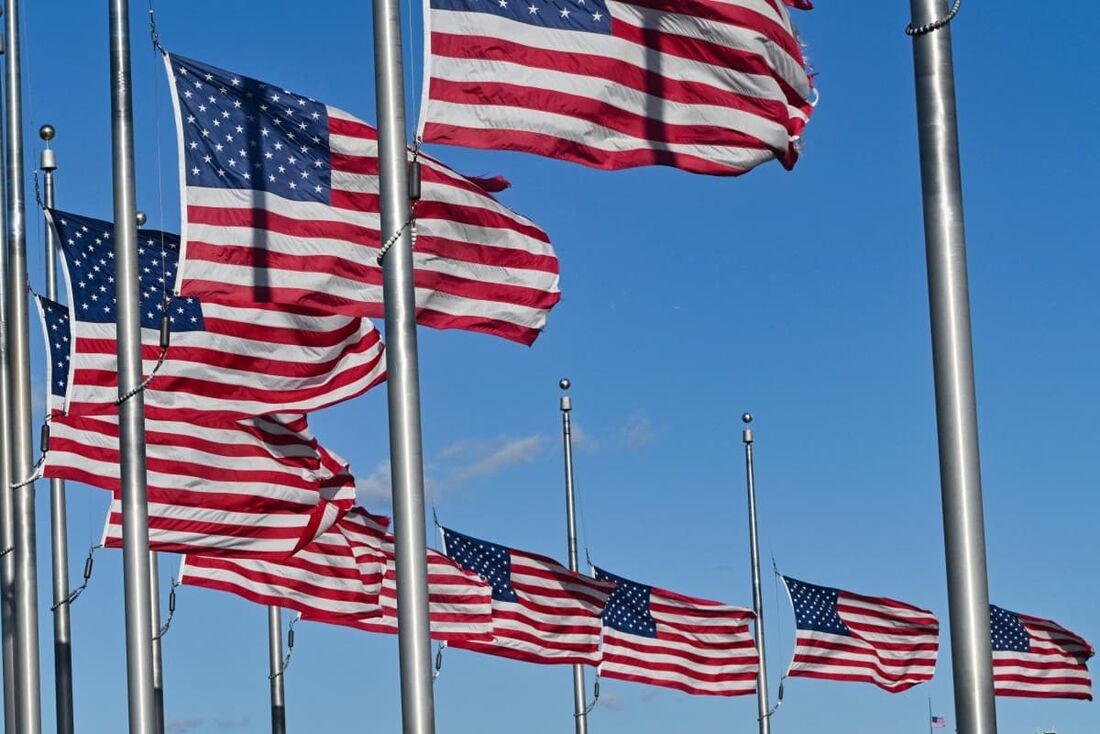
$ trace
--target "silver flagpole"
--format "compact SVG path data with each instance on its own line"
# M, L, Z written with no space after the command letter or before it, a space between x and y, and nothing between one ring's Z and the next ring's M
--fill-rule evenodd
M156 706L153 681L153 631L151 621L150 571L143 394L136 390L142 381L140 306L138 291L138 266L128 8L128 0L109 0L109 9L115 257L118 390L122 402L119 408L120 432L120 468L122 497L124 582L127 671L130 734L152 734L156 732Z
M8 43L5 92L7 119L7 167L9 273L7 346L9 360L12 472L13 483L23 484L14 489L14 549L16 569L15 602L17 676L16 680L17 730L22 734L39 734L41 727L36 535L34 481L28 481L34 471L28 309L27 298L28 284L24 190L19 17L19 0L5 0L5 33Z
M56 724L58 734L73 734L74 724L70 607L66 601L70 592L69 585L66 492L64 479L50 479L52 568L54 616L53 620ZM46 144L40 155L39 167L44 173L43 202L46 208L53 208L55 203L54 172L57 168L56 155L49 145L55 135L54 126L47 124L40 127L39 136ZM57 244L55 232L47 220L45 228L46 297L57 302ZM48 402L53 386L46 384L45 395Z
M157 734L164 734L165 725L164 708L163 674L161 629L159 570L158 555L156 551L149 551L150 617L150 623L153 633L152 647L154 706L155 704L155 721ZM143 219L139 215L139 223Z
M268 610L269 656L272 734L286 734L285 714L284 677L282 651L282 632L281 611L279 607L271 605Z
M760 734L770 734L770 709L767 681L766 651L764 625L760 563L758 543L755 483L754 477L753 436L751 428L746 427L753 421L750 413L743 413L742 420L746 426L742 434L745 451L749 525L750 552L752 576L755 641L759 659L757 683L758 717Z
M0 580L0 623L2 627L0 638L3 660L3 692L5 732L16 732L16 708L15 681L18 668L16 661L14 593L15 573L13 492L0 490ZM7 345L8 337L7 274L10 268L6 240L7 225L6 196L7 185L6 176L0 176L0 234L0 276L0 479L5 487L11 484L10 376ZM3 163L5 144L0 146L0 167ZM0 133L7 126L0 114ZM0 46L0 54L5 50Z
M996 734L982 497L959 155L950 28L934 22L947 16L946 0L911 0L915 77L940 464L956 716L959 734ZM932 23L937 29L922 27Z
M573 468L570 413L571 409L571 400L569 395L563 394L560 399L560 409L562 413L563 446L564 456L566 501L568 556L570 570L576 572L579 568L576 532ZM573 687L575 728L576 734L587 734L587 722L584 665L573 664ZM566 392L571 386L570 380L564 378L559 381L559 387Z
M398 605L399 649L403 726L403 734L433 734L435 729L429 622L422 450L415 301L409 220L410 214L406 128L404 104L400 10L398 0L374 0L373 11L381 217L381 242L396 238L383 260L383 290L387 354L389 425Z

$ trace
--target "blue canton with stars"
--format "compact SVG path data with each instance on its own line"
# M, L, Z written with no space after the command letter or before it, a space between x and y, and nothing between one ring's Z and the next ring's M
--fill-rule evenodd
M837 606L839 589L819 586L796 580L789 577L783 577L791 596L797 629L817 631L846 636L852 636L851 632L839 616Z
M608 599L603 615L604 625L623 632L651 638L657 638L656 621L653 617L650 610L651 587L638 583L610 573L599 568L595 568L596 580L618 582Z
M990 604L990 622L991 628L992 650L998 651L1030 652L1030 636L1016 613Z
M51 209L50 214L63 251L68 271L72 295L73 314L78 321L98 323L114 323L116 300L113 231L113 223ZM143 328L159 329L165 306L165 294L170 298L168 305L172 332L204 330L201 306L197 299L171 297L180 251L180 236L153 230L138 230L138 266Z
M446 552L448 556L466 570L477 574L492 586L492 600L514 602L518 601L518 596L511 584L511 558L509 549L503 546L474 538L443 528Z
M328 203L331 190L331 157L328 142L328 118L326 105L277 87L175 55L169 55L175 82L181 120L185 180L188 185L269 192L291 200Z
M51 366L51 395L64 399L67 391L71 343L69 315L67 307L44 297L38 297L37 301L41 310L46 331L47 351Z
M561 30L585 31L607 35L611 33L612 22L605 0L431 0L431 8L437 10L488 13L531 25Z

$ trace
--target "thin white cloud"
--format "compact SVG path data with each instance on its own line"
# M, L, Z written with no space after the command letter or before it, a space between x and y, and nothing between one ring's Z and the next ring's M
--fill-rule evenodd
M578 422L572 420L571 427L572 444L575 449L593 452L599 450L600 446L600 442L594 435L589 432Z
M194 718L173 718L167 720L164 725L166 734L186 734L201 727L206 723L206 719Z
M622 443L628 450L637 451L651 444L656 440L657 432L651 421L646 416L639 414L629 416L620 431L620 436Z
M357 492L360 502L367 504L376 503L390 503L392 498L390 461L386 460L380 463L366 478L357 481Z
M452 481L459 484L489 476L510 465L532 462L540 455L547 442L546 436L533 435L524 437L503 438L477 446L466 453L470 460L454 469L449 475ZM459 458L453 452L450 458Z

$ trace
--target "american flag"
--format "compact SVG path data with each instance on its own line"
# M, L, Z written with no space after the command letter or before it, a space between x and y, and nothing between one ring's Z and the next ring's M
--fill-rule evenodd
M247 558L231 558L190 554L186 556L181 567L180 580L184 584L233 593L257 604L278 606L298 611L306 618L324 622L347 623L381 615L380 596L386 560L375 546L355 542L355 535L344 533L345 528L356 523L358 508L292 556L281 560L266 560Z
M1084 639L1049 620L1016 613L991 604L990 613L995 694L1001 696L1080 699L1092 700L1090 677L1087 668L1087 660L1095 654L1092 646Z
M310 542L354 502L354 484L344 462L318 445L301 417L261 417L219 427L146 419L146 443L150 547L159 551L274 557L286 557ZM121 511L119 478L118 421L114 416L60 416L53 420L44 471L46 477L72 480L109 490L113 495L103 542L110 547L121 546Z
M933 715L931 717L930 724L931 728L947 728L947 721L945 717Z
M796 622L796 645L788 676L871 683L889 692L898 693L933 677L938 650L938 622L931 612L889 598L866 596L834 588L818 586L787 577L783 577L791 598Z
M785 6L775 0L430 0L427 22L430 44L421 132L424 141L480 148L519 150L607 169L662 164L704 174L737 175L775 157L789 169L797 159L799 139L810 116L812 86L798 36Z
M629 580L596 567L596 579L616 583L603 615L603 639L599 673L601 677L624 680L677 689L690 694L731 696L755 693L759 661L749 623L755 618L751 610L718 602L689 597Z
M175 55L166 55L179 134L185 249L180 293L208 302L301 304L328 312L375 317L382 316L378 163L376 129L341 110L277 87ZM483 183L462 176L422 153L422 198L416 205L416 239L413 255L418 323L428 326L482 331L530 345L542 328L549 310L558 300L558 262L544 231L497 202Z
M166 360L144 393L147 417L222 423L248 416L312 411L361 394L385 378L380 335L368 319L313 313L300 309L278 310L269 306L227 306L201 303L193 297L175 298L171 291L179 257L179 236L152 230L139 230L139 278L141 295L143 356L147 376L160 355L159 330L165 308L170 313L171 341ZM63 249L75 346L69 373L68 414L114 414L117 394L113 224L56 210L49 212Z
M434 639L455 642L475 640L488 641L492 639L492 595L490 586L477 574L466 570L443 554L428 547L427 560L430 634ZM386 566L381 588L380 603L383 613L378 617L356 621L352 625L367 631L392 634L397 634L397 593L394 536L386 531L386 525L376 521L364 530L376 539L386 560Z
M71 350L71 333L68 307L36 294L35 301L40 319L41 329L48 346L48 357L46 367L46 380L48 388L47 411L52 416L64 413L69 377L69 366Z
M493 642L460 641L453 644L457 647L534 663L557 664L598 664L599 658L600 618L614 585L573 572L551 559L467 536L445 528L443 532L447 555L461 567L477 574L490 584L492 591Z

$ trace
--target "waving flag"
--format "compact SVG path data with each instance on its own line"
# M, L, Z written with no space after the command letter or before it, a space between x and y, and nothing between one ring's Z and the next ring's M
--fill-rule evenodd
M990 609L995 694L1001 696L1080 699L1092 700L1090 677L1087 668L1087 660L1095 654L1092 646L1082 638L1051 621L1017 613L992 605Z
M383 613L379 600L386 560L374 547L356 543L343 530L353 519L349 517L336 523L327 531L292 556L281 560L216 557L192 554L185 557L180 574L181 583L233 593L257 604L279 606L301 612L304 618L330 622L348 622L377 616Z
M775 157L789 169L797 159L799 139L811 113L811 82L797 35L785 6L771 0L427 0L425 13L430 45L421 126L423 140L471 147L525 151L609 170L662 164L704 174L737 175Z
M67 307L42 296L36 295L35 301L39 315L42 332L47 343L46 381L49 389L47 404L48 413L52 416L64 413L68 385L71 348L71 336L70 321Z
M755 693L759 660L749 625L754 616L751 610L678 594L632 581L597 568L595 574L597 580L616 583L603 615L603 642L599 669L601 677L631 681L677 689L691 694L733 696Z
M185 250L180 283L181 294L225 304L270 303L304 306L331 313L377 317L382 315L377 135L374 128L340 110L268 84L175 55L166 55L179 135ZM545 233L528 220L499 204L488 192L499 188L460 175L422 153L422 197L416 204L416 236L413 259L418 324L481 331L530 345L542 328L549 310L558 300L558 262Z
M147 417L221 423L246 417L278 413L304 413L359 395L385 378L380 336L369 320L267 306L237 307L201 303L195 298L173 298L171 288L179 257L179 237L150 229L138 231L143 353L146 376L151 373L160 354L159 331L165 308L170 314L171 338L166 358L145 392ZM64 253L75 347L70 368L68 414L116 414L117 390L112 223L53 210L50 214Z
M945 717L933 715L930 719L930 727L934 729L939 728L947 728L947 721Z
M795 651L787 676L871 683L891 693L901 692L933 677L938 649L938 622L931 612L886 597L872 597L783 577L792 601L797 629Z
M599 661L600 618L614 584L595 580L569 570L551 559L477 539L443 528L446 554L461 567L477 574L492 586L493 642L461 641L452 644L457 647L535 663L554 664L575 663L596 665Z

